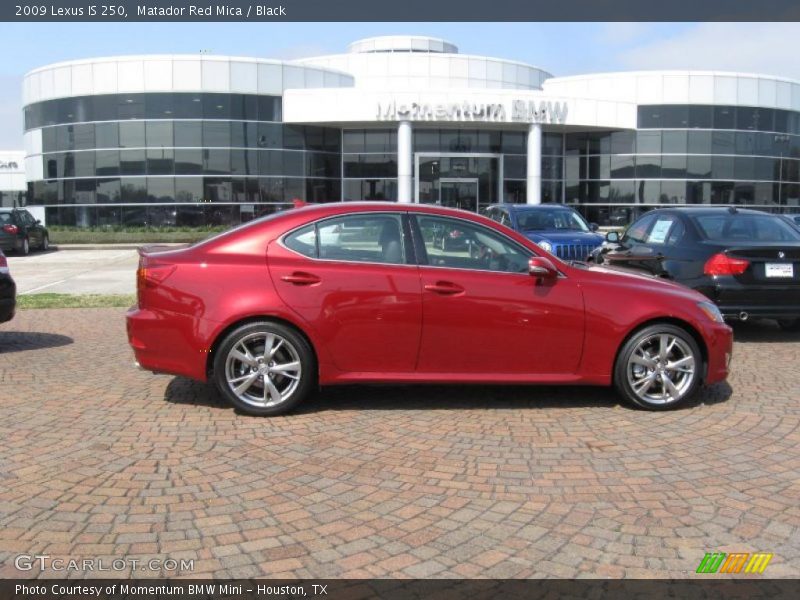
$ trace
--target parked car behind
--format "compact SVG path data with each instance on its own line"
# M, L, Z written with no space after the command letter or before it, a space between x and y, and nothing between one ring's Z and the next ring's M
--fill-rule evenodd
M615 385L621 396L639 407L656 410L672 408L686 401L702 383L720 382L727 376L732 344L731 332L714 304L698 293L673 283L578 262L567 263L552 257L527 237L474 213L432 206L377 203L330 203L281 212L243 225L184 249L142 248L137 276L138 301L127 315L128 338L140 367L215 383L223 396L238 409L256 415L276 415L292 409L320 385L373 382L394 383L515 383ZM463 231L473 242L475 253L435 245L433 231ZM320 233L334 226L349 234L326 238Z
M19 208L0 208L0 249L6 251L15 251L20 254L27 255L33 247L46 251L49 247L49 234L47 229L25 209Z
M640 270L676 281L702 293L717 304L725 318L745 320L750 317L776 318L784 329L800 329L800 232L780 216L757 211L723 207L713 208L686 207L654 210L645 214L632 224L619 240L613 233L608 235L609 243L594 253L593 261Z
M512 204L497 204L489 206L482 211L484 215L521 233L547 251L565 260L585 260L594 249L604 241L604 237L597 233L598 227L595 223L590 224L574 209L567 206L550 204L540 205Z
M12 319L15 313L16 301L16 285L10 273L6 257L0 249L0 323L8 321Z

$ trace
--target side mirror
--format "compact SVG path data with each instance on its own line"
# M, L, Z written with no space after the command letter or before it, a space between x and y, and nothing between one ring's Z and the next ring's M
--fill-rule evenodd
M542 257L533 257L529 259L528 267L530 275L540 280L551 280L557 278L558 275L558 271L553 263L548 258Z
M590 223L589 226L591 231L593 232L597 232L599 229L599 225L596 223Z
M607 232L605 238L607 242L613 243L617 243L620 241L620 237L618 232L614 231L609 231L611 232Z
M39 225L41 224L41 220L37 219L36 218L35 222L38 226Z

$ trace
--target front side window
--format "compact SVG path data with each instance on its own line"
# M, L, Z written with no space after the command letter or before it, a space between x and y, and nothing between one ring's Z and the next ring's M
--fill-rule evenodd
M623 237L624 242L644 243L647 238L648 231L658 216L654 214L644 216L630 226Z
M677 217L673 216L663 216L658 218L648 233L646 242L649 244L674 245L680 242L683 238L684 228L682 221Z
M431 266L510 273L527 273L530 252L489 228L458 219L428 216L415 216L427 256L420 257L420 261Z
M356 262L394 264L406 264L405 246L401 219L399 215L380 214L376 215L350 215L323 220L295 231L284 238L284 243L288 248L311 258Z

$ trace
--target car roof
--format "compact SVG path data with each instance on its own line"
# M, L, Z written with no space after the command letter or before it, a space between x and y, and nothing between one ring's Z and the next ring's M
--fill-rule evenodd
M743 208L722 206L714 207L701 207L679 206L667 207L651 210L644 214L648 214L658 212L674 211L684 214L736 214L740 213L745 214L754 214L758 215L773 214L763 211Z
M503 208L511 210L537 210L541 209L562 210L575 211L573 207L567 205L550 203L540 204L500 203L488 205L487 208L497 207L498 208Z

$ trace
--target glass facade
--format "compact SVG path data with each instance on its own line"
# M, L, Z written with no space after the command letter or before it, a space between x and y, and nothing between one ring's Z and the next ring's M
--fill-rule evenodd
M643 210L659 205L686 204L732 204L776 211L786 207L800 207L800 113L752 107L693 105L651 105L638 107L638 130L623 131L564 133L563 170L564 202L577 206L591 221L604 225L624 224ZM543 157L543 188L551 164Z
M29 183L30 204L46 206L48 224L91 226L124 225L201 225L234 224L286 206L295 198L316 202L338 201L341 197L341 133L340 129L280 123L281 102L279 97L238 94L196 93L151 93L76 97L43 102L25 107L25 129L41 128L43 180Z
M25 128L42 132L42 179L28 183L27 204L45 206L48 223L76 225L173 225L234 224L286 206L295 198L313 202L398 199L397 126L355 129L281 123L282 105L279 96L209 93L142 93L75 97L45 101L25 107ZM800 112L744 106L698 105L646 105L638 107L636 130L559 132L552 126L542 135L542 202L562 202L575 206L590 220L605 226L625 224L644 210L664 204L732 204L775 210L800 208ZM498 202L525 202L527 190L527 133L520 129L480 128L473 126L434 127L429 123L413 124L414 195L419 202L477 206ZM13 200L4 192L2 205L25 202L24 195Z

